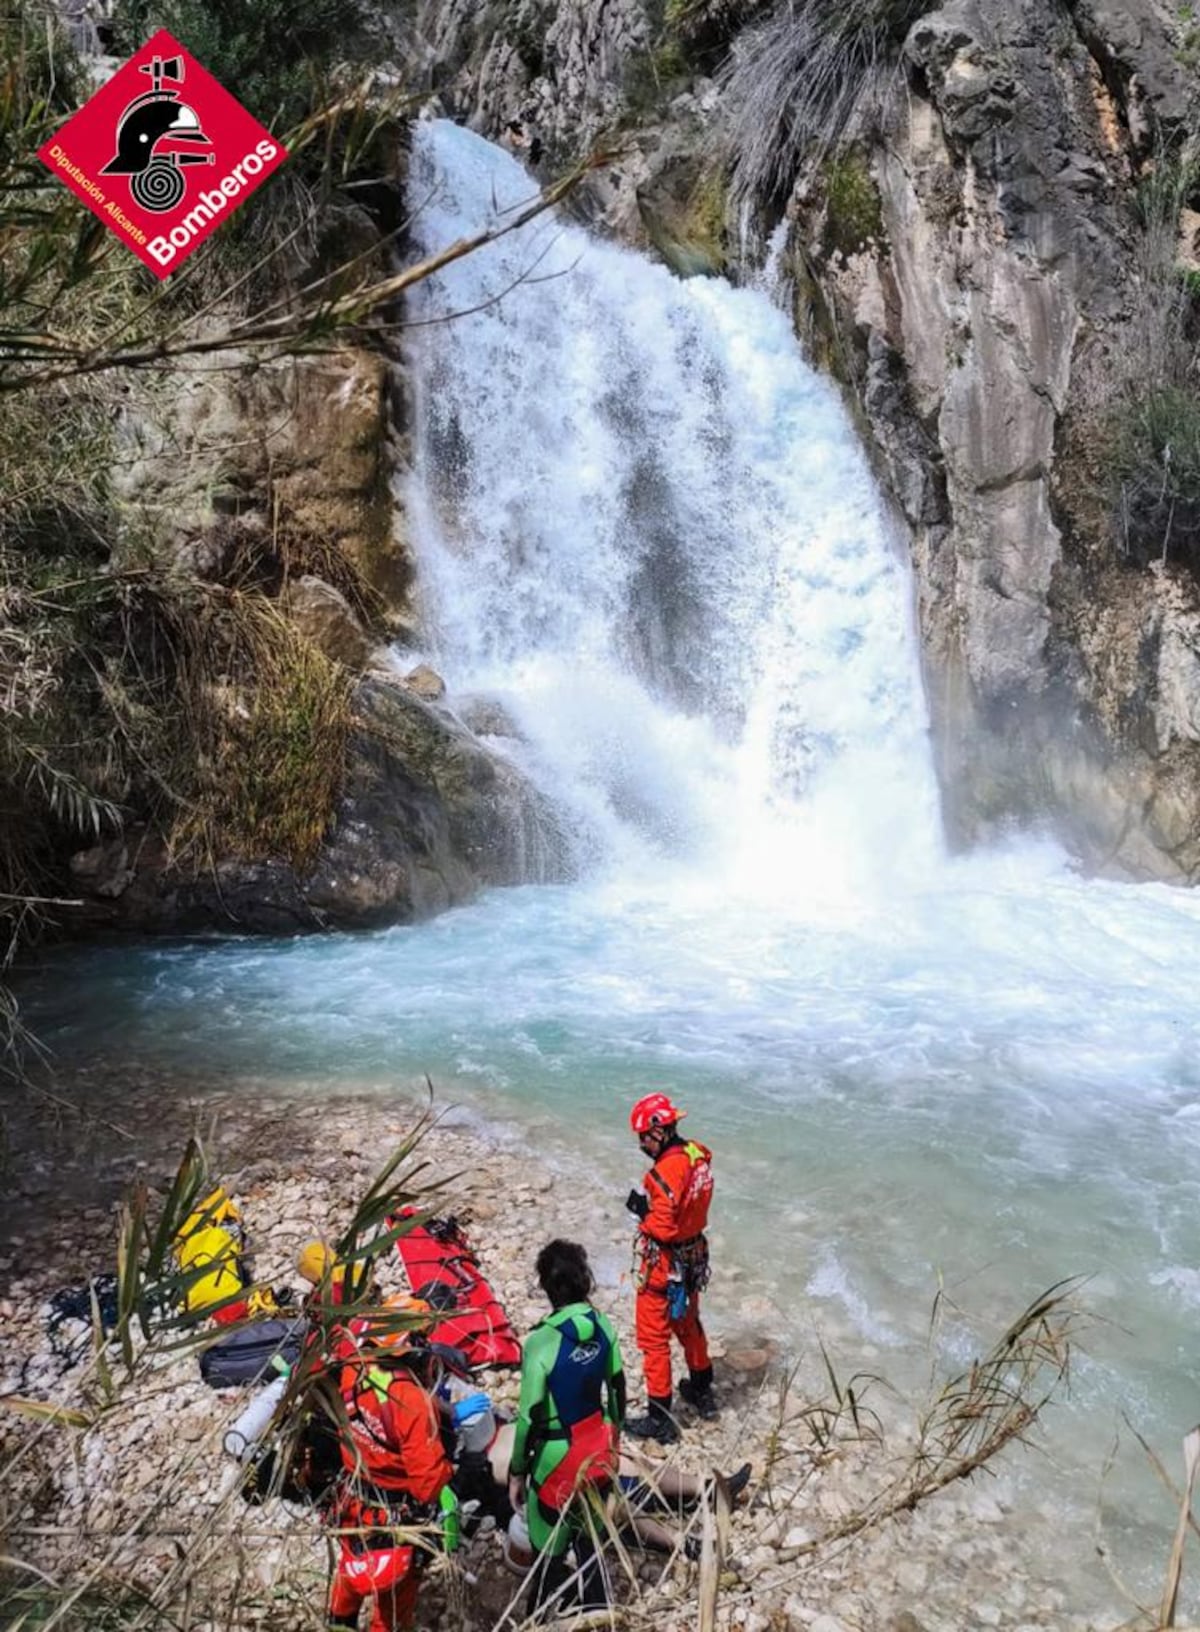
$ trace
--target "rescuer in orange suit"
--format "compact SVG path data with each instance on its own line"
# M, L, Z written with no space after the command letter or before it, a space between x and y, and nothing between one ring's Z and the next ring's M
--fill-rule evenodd
M641 1352L648 1399L647 1415L625 1420L626 1433L668 1444L678 1439L678 1428L671 1414L672 1394L670 1343L673 1334L681 1343L690 1376L680 1384L679 1394L703 1419L717 1416L711 1361L699 1311L699 1296L709 1280L708 1246L705 1234L713 1188L710 1150L697 1142L682 1139L677 1126L686 1113L660 1092L641 1097L631 1112L631 1126L644 1154L653 1162L640 1190L631 1190L626 1205L640 1219L634 1252L637 1276L636 1341Z
M342 1532L328 1615L331 1626L355 1626L365 1598L373 1598L369 1632L406 1632L414 1620L423 1551L396 1533L440 1524L450 1528L448 1490L453 1471L443 1448L436 1405L411 1368L421 1361L411 1330L393 1328L380 1336L359 1332L360 1359L348 1359L342 1369L341 1390L348 1417L339 1437L344 1472L328 1518ZM429 1306L401 1298L387 1301L394 1315L427 1313Z

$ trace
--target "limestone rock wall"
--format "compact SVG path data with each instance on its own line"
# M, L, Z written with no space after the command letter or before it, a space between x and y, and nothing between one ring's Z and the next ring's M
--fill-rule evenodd
M255 518L270 530L298 533L344 555L378 597L383 625L402 623L409 614L413 570L403 513L390 488L396 446L403 438L405 417L386 358L365 350L348 347L317 355L301 355L263 363L235 352L220 353L221 367L215 370L207 359L177 362L165 384L136 380L121 425L122 458L116 487L136 526L176 549L192 555L223 517Z
M631 62L650 47L660 9L649 0L483 0L418 0L413 37L425 62L429 85L443 96L456 117L482 133L498 138L515 123L518 137L561 155L576 154L617 123L626 107L625 84Z
M1041 0L954 0L916 22L905 44L906 89L892 131L869 155L883 231L857 255L823 260L798 209L798 244L850 349L852 377L885 478L911 532L939 768L951 832L965 842L1014 822L1051 824L1089 864L1137 876L1193 880L1200 871L1200 759L1193 660L1200 626L1194 580L1181 568L1137 569L1122 561L1072 444L1072 427L1093 417L1140 299L1133 192L1157 145L1187 118L1192 86L1155 0L1048 6Z

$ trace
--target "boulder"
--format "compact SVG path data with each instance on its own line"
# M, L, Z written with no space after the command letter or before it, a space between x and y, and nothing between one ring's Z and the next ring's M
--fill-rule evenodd
M434 702L442 700L446 694L446 684L442 677L428 664L420 664L405 675L404 680L405 687L417 696L427 701Z
M483 737L489 736L522 740L522 732L505 708L498 700L483 694L456 697L455 704L456 713L464 725L475 735Z
M70 858L70 872L77 884L96 896L108 899L119 897L126 889L134 876L134 870L130 865L128 847L123 838L116 838L77 853Z
M304 575L287 583L280 597L281 606L290 622L329 658L356 672L366 668L372 649L372 642L346 598L338 589L316 576Z
M414 693L401 677L374 673L360 681L353 695L353 717L344 782L335 822L312 870L302 875L286 860L226 857L204 870L175 864L160 839L139 830L75 858L77 888L87 897L85 920L92 925L172 932L212 928L278 934L329 927L347 929L418 920L469 900L481 887L564 880L569 874L569 851L552 806L518 769L478 740L459 722Z

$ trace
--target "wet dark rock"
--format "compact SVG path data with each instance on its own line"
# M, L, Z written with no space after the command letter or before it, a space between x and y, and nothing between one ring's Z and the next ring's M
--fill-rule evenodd
M483 886L562 880L569 871L567 848L553 808L516 767L489 749L459 722L415 694L402 680L375 674L358 683L345 781L335 824L311 872L302 875L282 860L250 861L229 857L202 871L172 864L161 839L144 832L127 834L121 857L111 845L77 858L79 889L87 897L84 919L89 926L152 931L241 930L271 935L326 928L359 928L422 919L470 899Z

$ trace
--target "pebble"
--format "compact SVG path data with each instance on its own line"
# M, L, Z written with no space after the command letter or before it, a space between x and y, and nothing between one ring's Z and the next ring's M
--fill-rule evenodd
M896 1583L908 1594L916 1596L924 1592L927 1580L927 1570L925 1564L915 1561L904 1560L898 1565L896 1571Z
M734 1349L726 1355L726 1364L733 1371L744 1377L765 1371L770 1361L770 1353L765 1349Z

